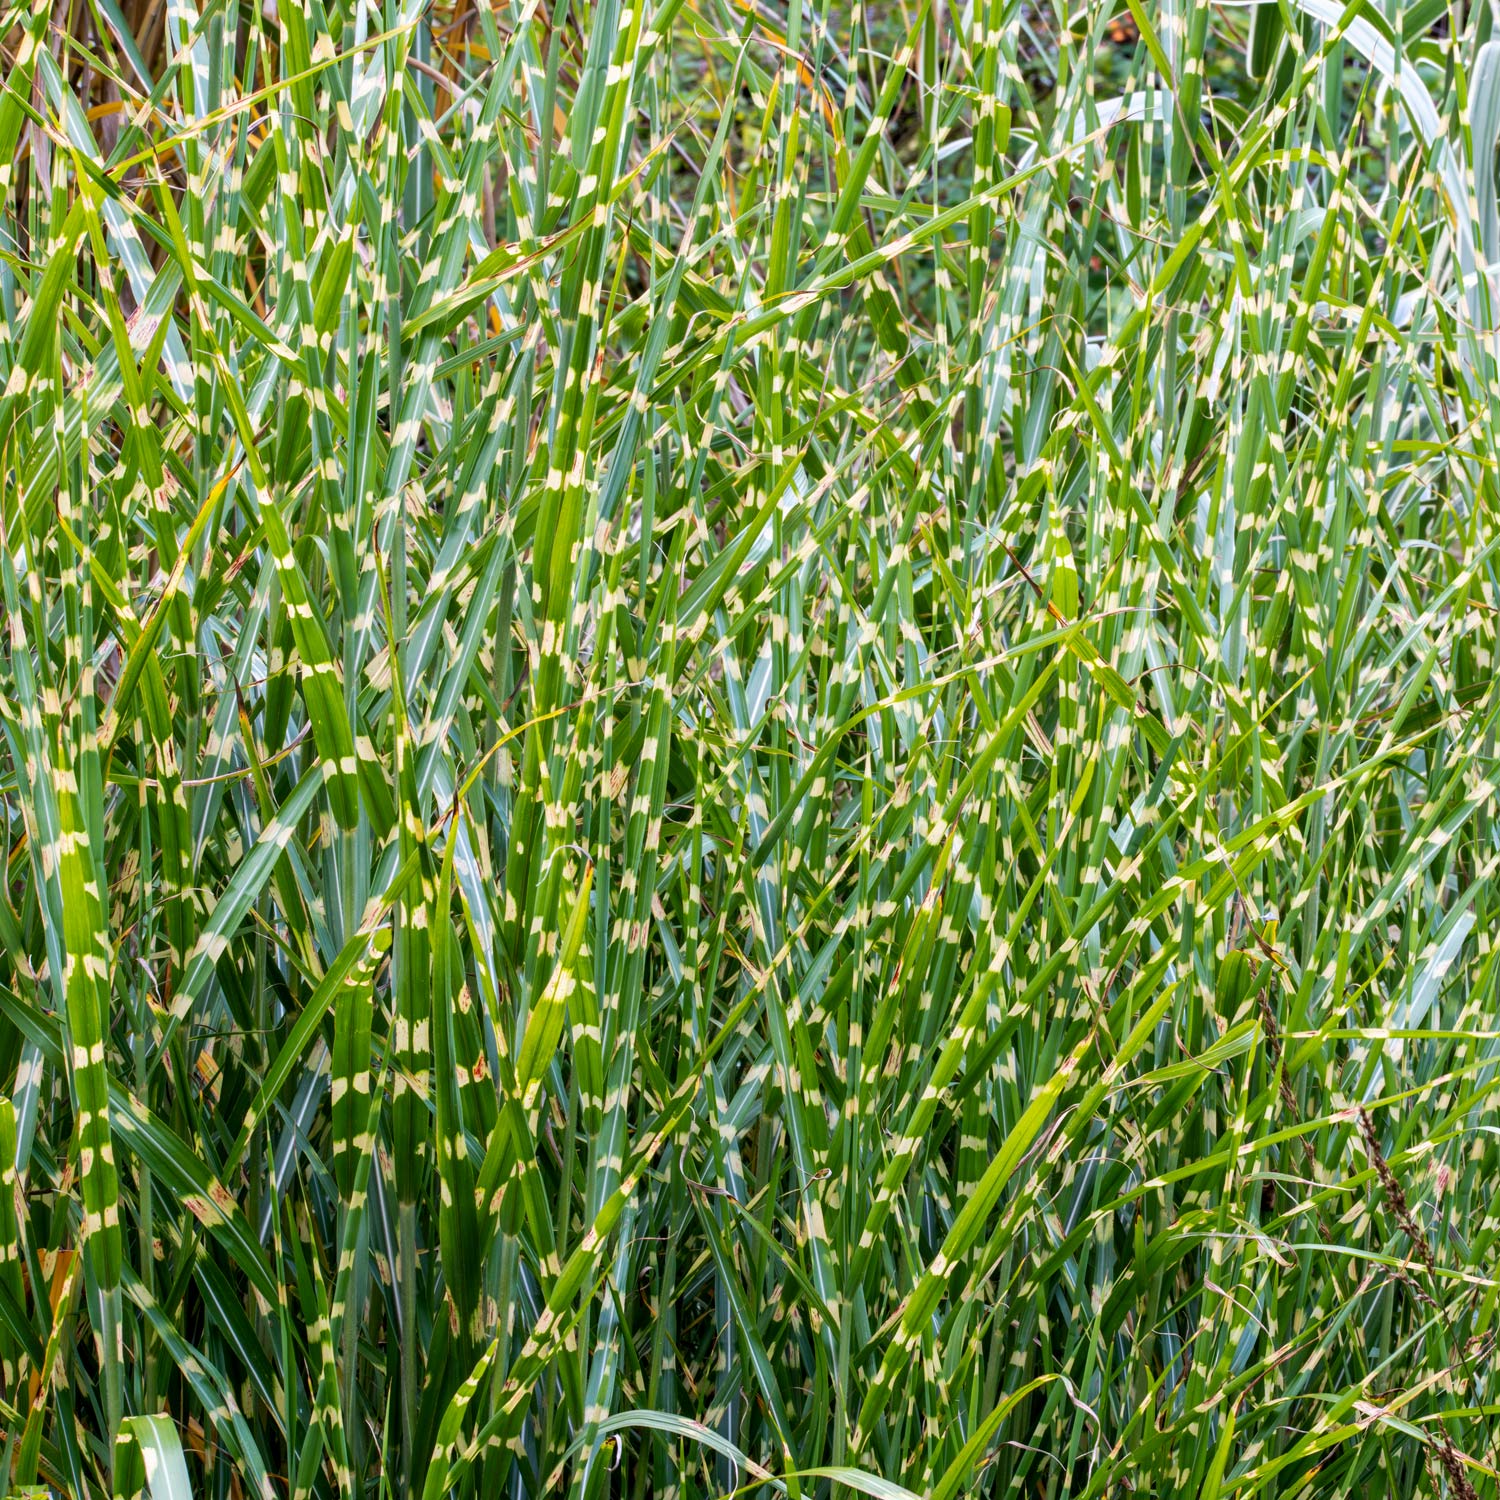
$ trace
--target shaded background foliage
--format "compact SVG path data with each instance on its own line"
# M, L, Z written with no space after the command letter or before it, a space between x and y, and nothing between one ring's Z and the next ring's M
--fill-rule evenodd
M453 5L422 0L18 0L0 20L0 829L0 1485L87 1495L717 1495L747 1484L793 1495L1496 1495L1496 722L1499 53L1489 4L1252 4L763 6L744 0Z

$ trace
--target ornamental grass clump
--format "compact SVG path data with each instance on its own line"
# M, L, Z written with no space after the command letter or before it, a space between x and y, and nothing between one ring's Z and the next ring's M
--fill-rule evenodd
M174 1500L694 1497L1495 1497L1500 1085L1497 611L1500 607L1500 44L1493 7L1437 0L809 5L800 0L152 0L15 0L0 31L0 1494Z

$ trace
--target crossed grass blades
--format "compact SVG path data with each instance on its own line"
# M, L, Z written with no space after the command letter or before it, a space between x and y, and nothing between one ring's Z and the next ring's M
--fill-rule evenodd
M0 112L0 796L6 864L0 890L0 1481L77 1496L507 1496L1324 1496L1497 1494L1497 725L1500 49L1488 4L1059 6L989 0L844 10L703 0L443 3L25 0L4 10Z

